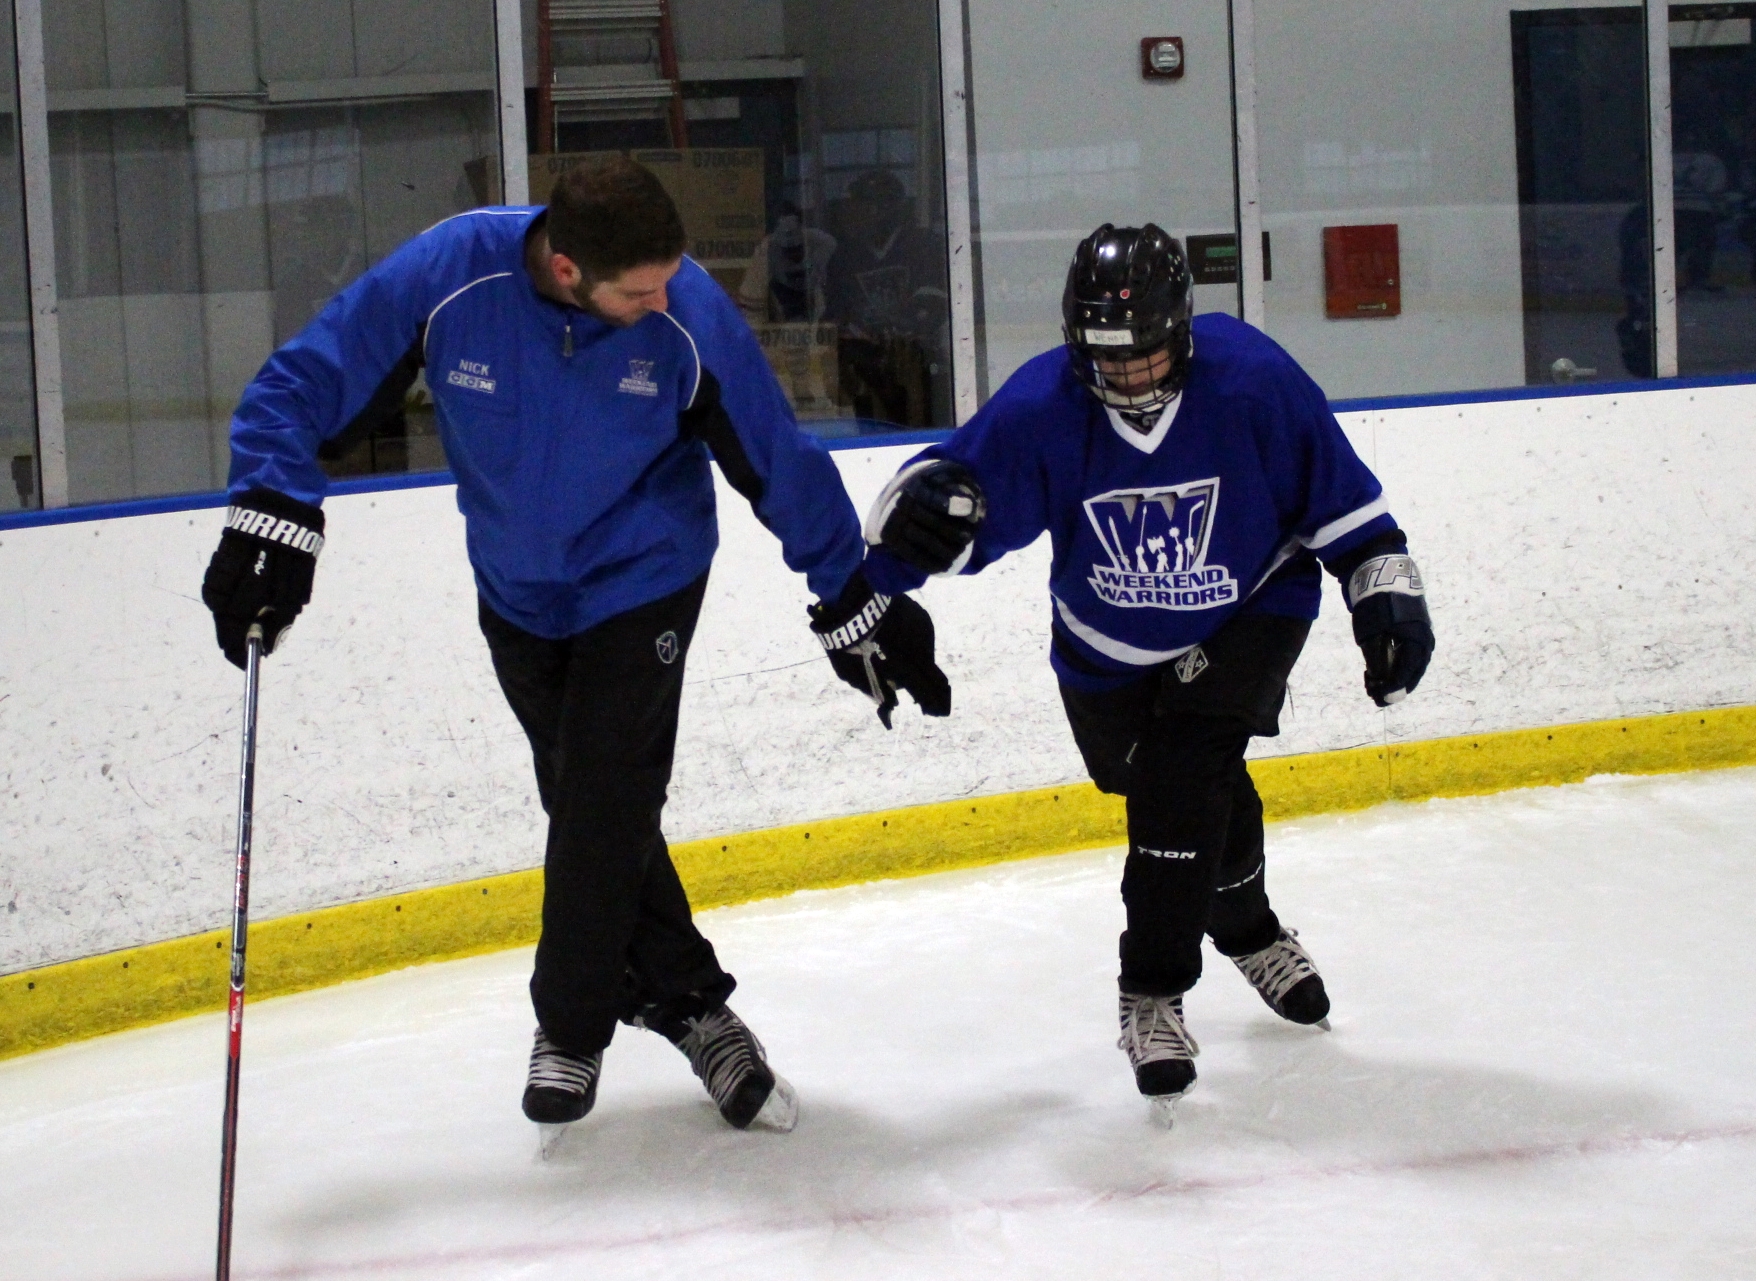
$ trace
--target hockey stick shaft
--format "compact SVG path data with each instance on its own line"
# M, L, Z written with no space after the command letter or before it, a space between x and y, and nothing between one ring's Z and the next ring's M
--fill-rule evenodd
M228 1053L223 1131L216 1281L230 1281L243 1009L248 921L248 889L252 834L258 688L263 636L260 624L253 624L247 635L246 677L239 788L228 1016Z

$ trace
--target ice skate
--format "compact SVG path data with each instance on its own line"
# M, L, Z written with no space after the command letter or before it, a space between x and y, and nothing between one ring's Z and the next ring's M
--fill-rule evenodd
M595 1102L603 1055L601 1051L588 1056L579 1056L557 1048L540 1027L536 1031L522 1107L527 1118L539 1124L543 1156L548 1156L558 1142L565 1127L587 1115Z
M689 1057L691 1066L727 1122L739 1130L757 1126L785 1133L795 1128L798 1110L796 1096L791 1085L768 1066L762 1044L729 1006L722 1005L700 1014L680 1014L656 1005L646 1008L634 1022L661 1033Z
M1301 1025L1313 1025L1328 1031L1329 1001L1323 981L1309 955L1297 941L1297 931L1283 928L1275 942L1260 951L1231 959L1271 1009L1282 1018Z
M1118 1046L1128 1054L1139 1091L1150 1099L1152 1119L1168 1129L1174 1124L1176 1103L1195 1085L1196 1073L1193 1062L1200 1049L1184 1025L1181 996L1146 996L1123 993L1120 997L1119 1012L1121 1035Z

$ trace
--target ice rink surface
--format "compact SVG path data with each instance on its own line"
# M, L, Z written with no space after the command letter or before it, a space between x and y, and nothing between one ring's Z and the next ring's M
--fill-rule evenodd
M704 914L701 922L742 985L733 1000L799 1090L802 1119L792 1135L733 1132L721 1122L677 1051L653 1035L623 1028L608 1054L598 1106L545 1163L518 1106L532 1022L524 992L528 950L432 966L247 1008L235 1273L239 1278L862 1278L1551 1279L1606 1281L1756 1277L1756 771L1737 770L1394 806L1270 828L1270 891L1323 970L1335 1004L1330 1034L1281 1024L1221 957L1186 1002L1201 1077L1171 1133L1152 1128L1116 1042L1117 850L792 897ZM211 1276L224 1056L218 1014L0 1063L0 1277L151 1281Z

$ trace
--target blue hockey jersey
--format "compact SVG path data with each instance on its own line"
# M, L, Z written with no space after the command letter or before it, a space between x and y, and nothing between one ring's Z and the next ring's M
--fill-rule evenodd
M424 362L446 457L453 471L478 590L497 614L537 635L558 639L680 589L705 572L718 545L714 490L706 445L678 434L678 411L692 403L704 366L715 374L748 467L742 469L759 517L780 539L784 559L820 597L835 598L863 558L859 524L832 459L800 430L755 338L730 299L701 267L687 258L668 288L669 309L621 329L538 294L524 266L524 238L540 208L493 208L458 215L411 239L338 294L304 330L273 354L246 391L232 421L231 494L260 486L319 504L327 488L316 450L360 415L400 362Z
M1322 585L1318 566L1395 527L1378 481L1353 451L1317 386L1282 348L1257 330L1227 315L1206 313L1193 320L1194 352L1187 386L1147 434L1140 433L1098 402L1074 375L1065 347L1044 353L1022 366L963 428L916 457L954 459L970 468L987 495L988 512L962 573L973 573L1048 531L1052 542L1050 592L1056 638L1051 659L1062 682L1087 690L1119 685L1194 648L1241 609L1315 619ZM877 548L868 561L867 575L880 590L892 593L920 586L924 575Z

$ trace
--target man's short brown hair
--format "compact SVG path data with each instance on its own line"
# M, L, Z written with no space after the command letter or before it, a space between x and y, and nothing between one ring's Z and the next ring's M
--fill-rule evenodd
M573 167L560 177L549 200L546 229L551 249L570 258L593 281L611 280L632 267L671 262L682 256L686 243L685 231L675 203L652 172L624 155Z

